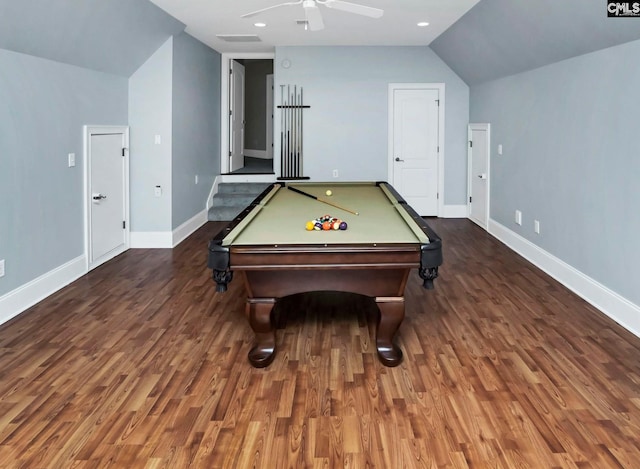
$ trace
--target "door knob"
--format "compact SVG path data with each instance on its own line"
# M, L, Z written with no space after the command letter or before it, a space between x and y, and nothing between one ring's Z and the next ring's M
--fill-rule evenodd
M398 157L396 157L395 160L397 162L402 162L405 160L403 160Z
M486 179L486 175L484 172L483 174L480 174L477 176L481 179Z
M107 197L108 196L104 195L97 193L99 194L95 194L92 196L93 200L97 200L106 199Z

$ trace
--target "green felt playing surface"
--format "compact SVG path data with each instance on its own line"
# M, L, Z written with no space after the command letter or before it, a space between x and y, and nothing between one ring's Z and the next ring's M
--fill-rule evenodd
M356 215L289 190L285 187L276 188L237 226L223 239L223 245L277 245L300 244L335 244L408 243L428 243L428 239L411 219L404 209L383 186L379 187L372 183L300 183L292 186L312 195L360 213ZM305 223L326 214L341 219L349 224L346 231L306 231ZM332 190L332 197L324 195L327 190Z

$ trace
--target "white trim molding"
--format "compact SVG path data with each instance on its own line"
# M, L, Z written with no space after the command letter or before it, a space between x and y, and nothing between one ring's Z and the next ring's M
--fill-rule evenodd
M208 210L206 209L198 213L190 219L185 222L172 231L150 232L131 232L130 248L147 249L169 249L174 248L208 221Z
M232 59L275 59L275 53L269 52L250 52L246 53L236 52L234 53L221 53L221 104L220 108L221 114L221 131L220 135L221 149L221 174L229 173L229 79L229 64Z
M442 211L438 217L445 218L468 218L468 209L467 205L443 205Z
M203 210L185 222L175 229L172 233L172 247L176 246L186 239L189 236L202 226L208 221L208 210Z
M266 150L262 150L248 149L245 148L244 152L244 156L262 159L272 159L268 154Z
M76 280L87 272L85 255L82 255L48 272L0 297L0 324L3 324L32 306Z
M173 248L173 235L171 231L153 232L135 232L133 230L130 234L130 248Z
M561 260L492 219L489 219L488 232L513 250L605 314L636 336L640 337L640 307Z

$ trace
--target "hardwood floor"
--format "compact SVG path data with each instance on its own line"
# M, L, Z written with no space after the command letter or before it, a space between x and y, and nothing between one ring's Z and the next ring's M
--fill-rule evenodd
M429 221L444 241L444 263L434 291L423 290L416 272L412 272L406 294L406 317L396 338L406 357L400 367L387 368L378 363L372 339L376 305L369 299L332 292L286 298L279 306L278 354L271 367L254 370L246 360L253 336L244 316L243 288L237 278L225 294L217 293L206 266L206 243L223 224L210 222L174 250L129 250L0 327L0 468L314 468L318 467L381 468L445 467L450 468L640 468L640 341L467 220L434 220Z

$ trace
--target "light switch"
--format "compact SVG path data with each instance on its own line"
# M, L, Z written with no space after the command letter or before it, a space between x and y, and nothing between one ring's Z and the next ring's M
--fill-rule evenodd
M154 139L154 143L157 145L161 144L161 135L157 134L158 135L155 135Z
M75 153L69 153L68 156L68 167L74 167L75 165Z
M162 191L161 186L157 185L154 189L154 193L155 197L161 197L162 193Z

